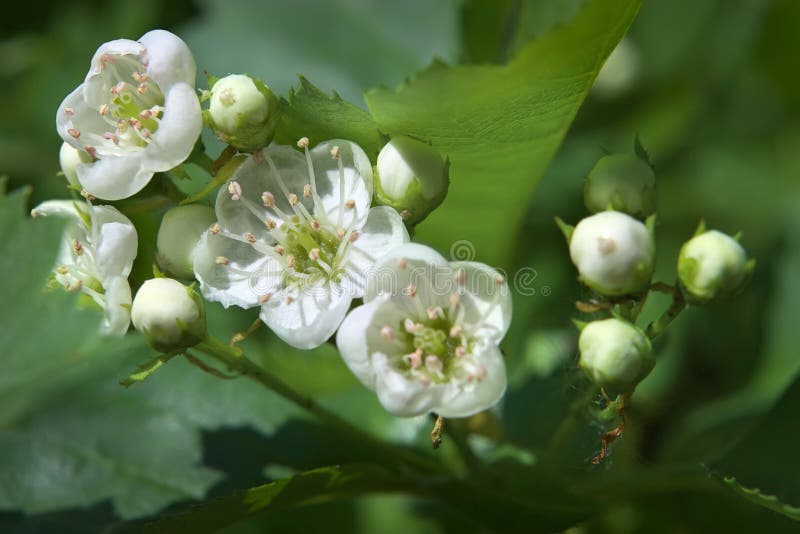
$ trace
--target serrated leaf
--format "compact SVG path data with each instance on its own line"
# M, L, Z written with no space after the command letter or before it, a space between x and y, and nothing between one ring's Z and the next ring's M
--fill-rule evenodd
M246 490L242 492L193 507L184 513L164 518L144 525L142 531L150 533L167 533L171 534L215 531L258 513L331 501L377 491L384 492L396 491L408 487L408 483L381 467L365 464L355 464L319 468L298 475Z
M374 159L386 140L379 130L376 122L367 112L343 100L338 94L326 95L305 78L301 76L299 89L292 89L288 99L281 99L282 119L276 135L277 142L293 145L302 137L308 137L312 145L328 139L346 139L356 142Z
M757 488L748 488L739 483L735 477L722 477L721 480L732 490L746 499L754 503L784 515L794 520L800 521L800 507L791 506L781 502L777 496L764 494Z
M382 131L394 135L409 135L429 141L451 160L451 187L445 202L417 229L420 239L446 251L454 239L471 239L481 260L508 266L512 243L527 200L556 151L604 61L624 34L634 18L641 2L637 0L595 0L588 3L572 22L554 30L531 42L506 66L449 66L439 63L432 65L397 90L375 89L365 95L368 107Z

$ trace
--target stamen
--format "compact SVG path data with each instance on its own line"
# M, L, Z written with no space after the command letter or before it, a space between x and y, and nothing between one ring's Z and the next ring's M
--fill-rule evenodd
M273 230L276 228L277 224L273 219L269 218L268 217L265 221L265 223L268 228L268 229Z
M86 146L84 149L87 153L93 160L97 160L96 150L94 147L90 146Z
M111 88L111 93L118 96L120 93L124 92L127 86L126 82L122 81L120 81L120 82Z
M296 194L292 193L288 195L289 204L293 207L297 206L298 202L298 198Z
M413 298L417 295L417 287L412 284L409 285L403 290L403 294Z
M271 299L272 295L271 293L267 293L264 295L259 299L261 304L266 304Z
M458 269L456 273L454 278L457 284L461 286L465 285L466 279L466 272L462 269Z
M227 257L223 256L217 256L215 259L215 263L218 265L227 265L229 264L229 260Z
M309 144L309 140L308 137L301 137L297 142L297 146L300 148L304 149L308 148Z
M81 134L79 130L75 128L71 128L67 130L67 133L74 138L79 138Z
M403 356L403 360L407 363L412 370L419 368L422 362L422 349L418 349L413 352Z
M64 275L68 274L69 270L66 266L62 265L61 265L56 268L56 272L59 274Z
M227 188L232 200L237 201L241 199L242 189L240 185L237 181L230 181Z
M394 341L396 337L394 331L390 326L386 325L381 328L380 333L381 338L387 341Z
M463 358L465 357L467 353L465 348L461 346L457 346L454 351L456 357L459 358Z
M355 201L351 199L345 202L345 206L349 209L353 209L355 206Z
M400 215L402 220L406 220L410 218L411 217L411 213L408 209L404 209L400 211L399 214Z
M310 226L311 226L313 230L317 231L320 230L321 226L319 222L317 220L313 219L310 222Z
M496 285L502 285L505 283L505 279L501 276L496 276L498 277L495 277L494 281Z
M266 208L271 208L275 206L275 199L274 195L270 192L266 191L262 193L262 202Z
M280 245L276 245L274 248L274 250L277 254L281 256L285 253L285 249L281 246Z
M295 259L294 255L289 254L286 258L286 262L288 267L290 268L294 268L295 266Z
M309 258L313 261L315 261L319 260L320 254L320 249L318 248L312 248L309 252L308 254Z
M311 185L309 184L305 184L303 188L303 197L307 199L311 198L312 194L311 189Z
M428 355L425 359L425 365L426 369L432 373L436 374L440 374L443 368L443 364L441 360L435 355Z
M439 306L435 307L431 306L426 309L426 311L427 315L430 320L433 320L439 317L443 316L443 311Z
M293 303L295 299L291 296L287 296L285 300L285 303L288 305Z
M219 224L218 223L214 223L211 227L209 231L210 235L216 235L220 232L221 228Z
M256 243L257 240L254 234L250 232L245 232L244 236L247 241L252 244Z
M406 318L403 323L404 328L407 333L413 334L425 327L419 323L415 323L412 319Z
M84 251L83 245L76 238L73 243L73 249L76 255L79 256L83 255Z
M462 327L458 325L454 325L450 330L448 335L452 338L459 338L461 335L463 331Z
M348 239L349 242L352 243L356 241L360 236L360 233L358 232L353 231L350 235Z
M330 151L330 152L332 159L339 159L339 154L340 150L338 146L334 146Z
M109 106L106 104L102 104L99 109L99 113L103 116L105 116L108 114L109 110Z
M103 134L103 138L112 141L117 147L119 144L119 138L117 135L110 132L106 132Z
M65 107L64 110L65 115L69 117L74 115L74 109L71 107Z
M403 258L401 258L397 260L396 265L398 269L405 270L407 267L407 260Z
M340 228L336 230L336 236L340 239L342 239L346 233L344 229Z
M138 85L136 91L138 94L142 95L146 92L147 88L147 84L146 83L142 83Z

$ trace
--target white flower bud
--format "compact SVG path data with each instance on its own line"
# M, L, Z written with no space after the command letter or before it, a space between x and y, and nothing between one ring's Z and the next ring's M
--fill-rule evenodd
M651 342L643 332L635 326L620 319L611 318L588 323L581 332L579 339L579 348L580 354L579 365L586 375L597 385L603 388L611 395L623 393L631 393L639 383L648 375L655 365Z
M570 256L578 271L581 282L602 295L617 296L639 292L647 287L653 273L655 248L652 234L643 223L623 213L614 211L605 211L583 219L575 227L570 240Z
M167 211L162 220L157 239L157 258L159 266L166 272L178 278L185 279L190 279L194 278L193 265L196 247L202 235L217 219L213 208L197 204L183 205Z
M278 102L270 88L260 81L245 75L235 74L220 78L212 87L209 111L204 115L220 140L244 151L250 151L267 146L272 139L278 120Z
M735 294L744 285L755 264L752 260L748 260L744 249L734 238L715 230L710 230L695 236L683 245L678 258L678 277L688 299L696 303L705 303L715 298L723 298Z
M592 213L608 210L614 210L621 211L640 219L646 218L655 211L655 176L651 167L644 161L634 154L613 154L601 158L588 174L584 188L584 199L587 209Z
M60 167L62 172L70 185L80 188L77 176L77 166L84 163L90 163L92 160L88 153L82 150L77 150L67 143L63 142L59 154Z
M167 278L154 278L146 281L139 289L132 303L131 318L134 327L142 333L148 343L157 351L168 352L190 347L205 339L206 325L203 302L199 295L190 288L173 279Z
M449 184L449 165L434 148L428 145L408 137L400 136L392 138L381 150L377 158L375 181L375 203L391 206L403 215L407 224L416 224L422 220L444 200Z

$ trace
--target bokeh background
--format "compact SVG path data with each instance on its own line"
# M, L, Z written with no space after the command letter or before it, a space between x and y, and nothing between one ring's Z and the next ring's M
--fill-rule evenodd
M654 160L658 183L658 280L674 281L677 251L703 217L711 227L730 233L743 232L742 242L758 263L752 283L736 300L686 311L657 345L659 365L637 391L626 434L602 469L637 487L637 496L609 494L607 510L580 525L581 532L796 531L796 524L775 513L746 503L716 481L664 475L670 484L660 484L662 467L715 463L765 416L793 383L800 368L800 70L800 3L790 0L648 0L586 102L532 198L508 209L525 210L523 228L497 228L518 235L509 269L535 268L535 295L515 296L515 322L506 344L511 389L496 423L510 443L534 451L545 446L574 396L575 332L568 323L580 293L563 239L552 222L555 215L576 223L584 214L581 191L584 175L605 151L631 151L637 133ZM155 27L169 29L188 41L200 69L215 74L245 72L262 78L284 97L302 74L319 87L363 107L362 92L378 85L393 87L437 57L449 63L494 60L462 42L464 1L312 0L175 0L130 2L33 2L0 22L0 173L9 176L9 189L32 185L31 205L48 198L69 196L63 179L57 176L60 139L54 129L54 113L62 98L80 82L98 44L119 37L135 38ZM127 441L164 440L167 449L208 466L206 474L163 473L174 511L210 486L210 495L221 495L301 470L370 456L274 399L246 386L195 376L188 366L166 369L119 404L118 411L97 405L113 394L113 379L143 359L132 344L81 384L40 395L43 400L0 420L0 428L20 433L35 449L39 440L69 436L76 448L94 447L111 433ZM302 531L327 525L349 532L439 532L479 528L454 511L404 496L379 495L279 512L232 527L229 532ZM365 427L396 439L424 443L425 426L386 417L370 396L361 392L331 349L304 355L281 346L263 332L251 340L264 364ZM85 532L103 529L120 519L120 501L128 501L136 515L152 513L140 484L115 481L130 476L129 464L109 467L106 484L125 486L110 502L97 478L61 492L86 493L85 500L56 496L38 505L0 500L0 532ZM531 36L569 20L584 1L532 2ZM584 470L597 445L598 428L588 426L565 455L565 472ZM787 470L798 474L798 464L754 450L748 465L754 472ZM212 307L209 312L222 337L249 323L251 314L225 314ZM68 461L38 450L42 477L60 481ZM668 303L653 297L645 313L654 318ZM797 434L797 414L782 421L786 435ZM72 410L48 421L53 405ZM453 239L469 239L469 227Z

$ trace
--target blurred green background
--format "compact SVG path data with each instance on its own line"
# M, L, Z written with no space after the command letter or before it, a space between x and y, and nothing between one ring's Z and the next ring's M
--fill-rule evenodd
M659 364L637 391L625 435L604 467L586 469L601 430L589 424L562 454L561 473L609 480L596 496L608 505L582 522L579 532L796 531L797 526L781 515L746 503L717 481L691 470L697 465L724 466L766 486L783 472L779 488L800 497L800 461L775 454L782 440L799 446L797 415L786 402L773 411L800 371L800 75L796 55L800 47L800 1L785 0L646 0L625 41L623 56L589 96L532 198L508 209L525 211L522 228L498 230L517 236L508 269L535 268L535 295L515 295L515 320L506 342L510 390L498 417L507 440L523 450L542 451L575 395L575 335L569 321L581 292L553 216L575 223L583 216L581 181L603 151L631 151L637 132L654 160L658 184L658 280L674 281L676 252L701 220L727 233L743 232L742 242L758 263L751 285L735 300L685 312L657 345ZM505 61L492 51L492 20L485 20L485 32L469 13L491 3L453 1L311 0L138 2L36 2L0 23L0 173L9 175L9 190L32 185L31 206L47 198L69 196L57 165L60 140L54 129L54 113L62 98L80 82L98 44L119 37L135 38L157 26L183 37L193 50L200 73L246 72L262 78L284 97L301 73L322 89L363 107L362 92L379 85L393 87L437 57L449 63ZM98 366L79 380L33 388L37 397L0 419L0 469L12 474L12 465L36 465L35 473L52 484L39 494L19 495L20 479L0 478L0 532L97 532L123 517L149 516L166 503L177 510L208 488L214 497L312 467L370 458L370 452L340 440L295 409L247 384L216 381L177 361L144 385L124 392L113 383L148 354L132 340L109 349ZM229 532L302 531L332 524L337 532L438 532L486 529L452 509L404 496L379 495L276 512L230 527ZM400 421L385 415L370 394L361 390L330 348L305 355L286 348L262 332L250 341L261 362L302 390L382 436L424 446L428 421ZM110 452L101 476L90 469L82 480L80 466L96 459L62 455L63 440L77 450L103 453L119 445L115 439L133 444L146 441L165 455L164 472L130 473L138 452L119 458ZM585 0L523 1L527 38L571 21ZM211 306L212 324L222 338L250 323L253 313L222 313ZM768 424L768 442L736 447L758 424ZM13 439L30 446L30 457L7 456ZM653 297L644 315L654 318L667 303ZM5 262L4 284L21 278L12 263ZM473 229L467 227L449 240L469 239ZM60 351L56 342L41 351Z

